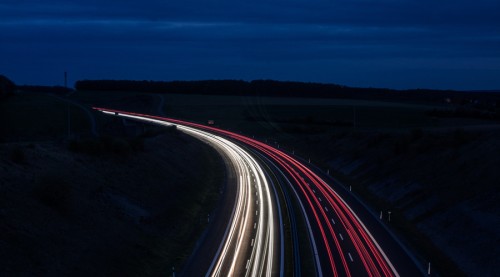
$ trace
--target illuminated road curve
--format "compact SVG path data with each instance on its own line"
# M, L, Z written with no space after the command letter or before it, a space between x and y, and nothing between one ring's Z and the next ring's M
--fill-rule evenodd
M253 157L236 144L222 137L197 129L179 124L175 124L179 130L210 144L229 159L234 168L237 178L237 197L231 216L230 224L228 224L224 237L208 271L207 276L268 276L279 271L279 258L282 251L279 247L280 242L278 237L281 219L275 219L278 215L275 211L275 197L271 196L272 190L264 172ZM173 124L154 119L141 117L133 115L103 111L105 113L138 120L146 121L168 126Z
M359 203L354 203L349 195L342 196L309 168L289 155L262 142L231 132L208 126L174 119L116 111L99 109L103 111L115 112L121 115L162 122L169 122L185 128L189 127L194 128L188 130L202 130L207 131L206 135L211 134L216 134L245 145L258 152L271 162L277 172L286 179L301 208L301 214L305 219L312 248L316 274L320 276L422 276L422 269L415 265L415 261L404 247L399 244L389 232L380 227L380 223L371 216L367 215L367 211L359 208ZM267 262L262 262L251 274L259 275L259 269ZM346 201L347 199L358 208L356 213ZM369 228L377 231L376 235L384 240L377 240ZM218 273L217 260L211 274ZM241 228L236 223L232 228ZM254 160L245 164L254 164ZM381 246L382 241L386 251ZM219 260L225 255L219 255Z

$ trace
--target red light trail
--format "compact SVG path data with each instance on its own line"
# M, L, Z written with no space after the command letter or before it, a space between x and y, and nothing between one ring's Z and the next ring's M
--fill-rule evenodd
M351 276L354 270L359 270L360 264L349 265L347 257L353 262L353 256L359 258L366 276L400 276L393 265L375 239L348 204L321 178L309 168L286 153L262 142L242 135L214 127L169 118L98 108L97 110L158 120L190 127L217 134L241 143L258 151L270 159L286 174L300 194L300 199L308 209L314 220L312 221L322 242L321 246L327 254L320 260L327 261L328 265L322 265L322 273L326 275L340 276ZM345 250L345 246L354 248L353 255ZM332 215L336 217L339 223L335 224ZM345 238L341 235L342 231L347 234Z

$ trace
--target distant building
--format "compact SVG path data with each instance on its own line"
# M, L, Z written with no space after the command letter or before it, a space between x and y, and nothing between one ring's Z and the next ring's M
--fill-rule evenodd
M208 120L207 124L208 122L208 125L214 125L215 124L214 120Z

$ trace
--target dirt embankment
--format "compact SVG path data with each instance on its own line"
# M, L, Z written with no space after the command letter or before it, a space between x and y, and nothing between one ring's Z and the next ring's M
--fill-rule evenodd
M173 265L178 268L190 252L192 246L200 232L204 227L206 214L216 202L223 179L224 167L216 152L207 145L176 131L151 137L133 145L122 139L103 141L97 139L69 144L51 142L26 144L12 143L0 144L0 276L32 275L39 276L155 276L170 274Z
M390 225L395 229L406 234L411 244L420 250L424 260L432 261L436 269L440 269L442 274L453 273L479 276L499 276L500 272L496 262L500 254L498 247L499 243L500 213L498 202L500 198L498 187L500 176L500 132L495 130L487 131L465 131L461 129L450 131L433 132L416 129L409 132L340 132L329 137L310 138L309 151L319 153L317 159L323 161L323 165L336 170L338 174L344 175L344 180L353 184L353 191L372 201L379 209L384 211L384 220L388 216L387 211L392 210ZM453 271L453 267L458 267L461 271ZM450 258L455 265L449 263Z

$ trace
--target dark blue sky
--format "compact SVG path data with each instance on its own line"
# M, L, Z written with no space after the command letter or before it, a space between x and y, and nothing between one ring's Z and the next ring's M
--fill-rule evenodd
M496 0L289 0L253 0L249 1L227 0L123 0L119 1L101 0L1 0L0 5L0 72L19 84L62 85L64 70L68 71L71 83L80 79L194 80L201 79L270 79L337 83L351 86L403 88L500 89L500 1Z

